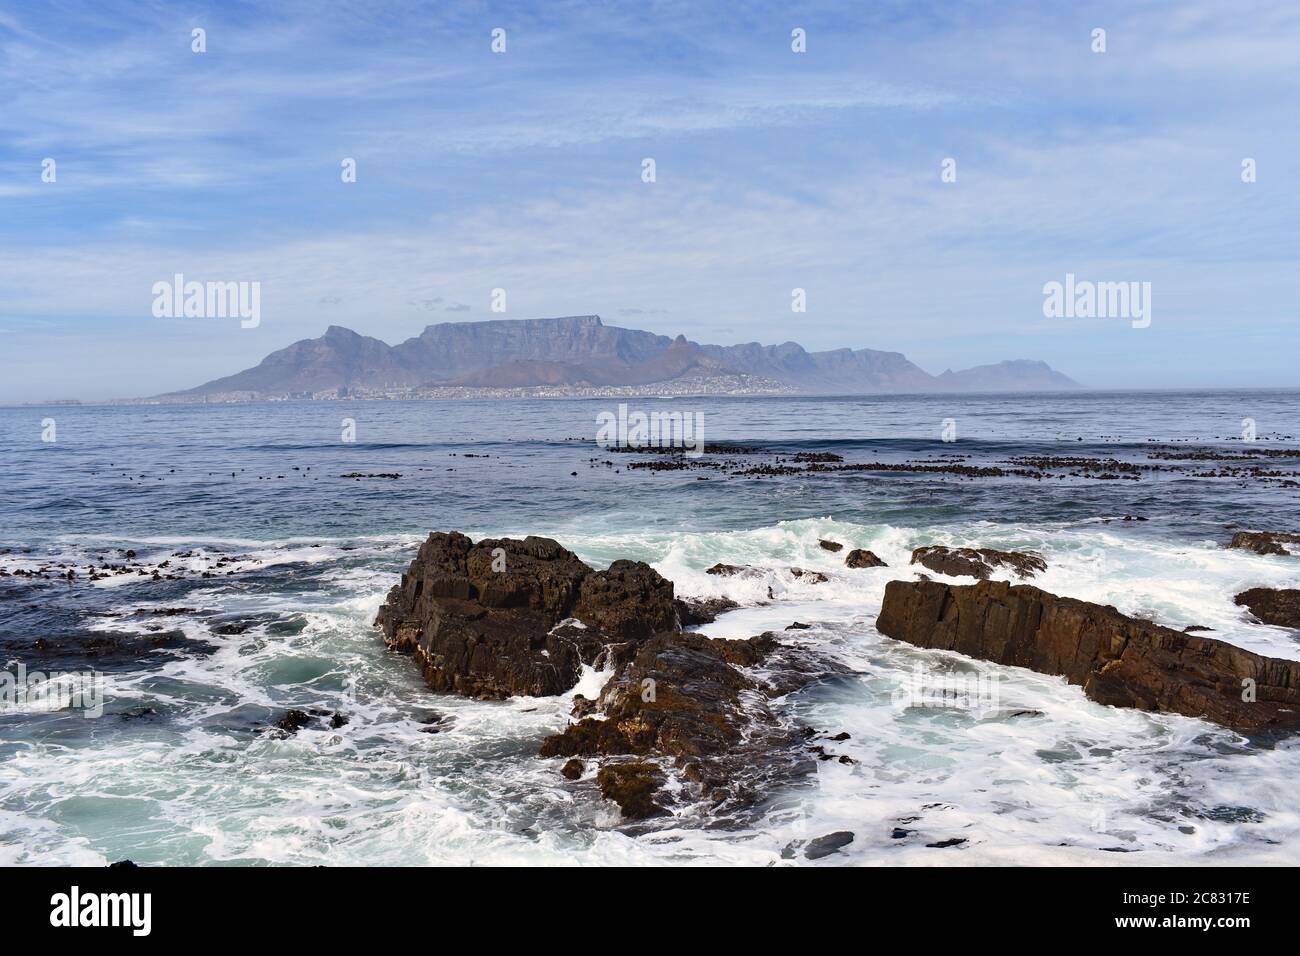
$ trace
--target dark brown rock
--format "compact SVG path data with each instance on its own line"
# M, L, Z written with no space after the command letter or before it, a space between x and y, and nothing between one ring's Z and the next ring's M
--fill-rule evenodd
M1195 636L1121 614L1117 609L1054 595L1032 586L990 581L969 585L950 585L937 582L889 581L876 628L884 635L919 646L960 652L976 658L1062 676L1098 703L1204 718L1247 733L1290 733L1300 728L1300 662L1264 657L1218 640Z
M602 691L599 704L605 719L584 718L544 741L539 753L542 757L615 756L672 758L683 770L684 779L698 786L698 794L715 806L744 810L754 805L759 792L776 778L788 778L812 771L812 763L799 751L797 732L780 724L764 704L764 697L778 693L740 670L762 662L771 667L773 653L787 652L770 633L745 640L714 640L689 632L657 636L635 647L635 655L624 661ZM794 690L825 672L806 675L779 692Z
M819 539L819 546L823 549L834 553L842 550L843 546L842 544L834 541L823 539Z
M561 773L566 779L573 780L579 779L582 775L585 769L585 765L583 761L577 758L572 758L565 763L561 769Z
M1300 590L1292 589L1277 589L1260 587L1247 590L1236 595L1234 600L1237 605L1246 607L1261 623L1285 627L1300 629Z
M342 713L319 709L313 709L306 711L299 709L290 709L272 726L288 737L314 723L322 727L327 726L332 729L338 729L349 724L349 718ZM128 711L125 716L141 716L141 714Z
M853 549L846 556L845 563L848 568L861 568L884 567L888 565L871 551L863 549Z
M988 579L994 570L1005 567L1012 569L1019 577L1032 577L1038 572L1046 570L1046 564L1040 555L1032 552L1007 552L984 548L952 548L944 546L931 546L914 549L910 563L922 565L936 572L956 576L972 576L982 579Z
M460 533L435 532L424 542L407 572L390 592L376 619L392 649L414 655L430 688L480 698L503 698L517 694L540 696L562 693L575 686L583 663L592 663L610 637L575 627L555 628L572 612L591 569L554 540L529 536L525 539L486 539L476 544Z
M1265 532L1238 532L1233 535L1229 547L1248 549L1262 555L1285 555L1300 554L1300 534L1280 532Z
M680 598L676 599L677 616L682 627L688 627L714 622L718 615L740 607L736 601L723 597L718 598L698 599Z
M586 718L544 741L539 755L546 757L583 755L656 754L681 757L723 753L739 742L751 718L741 703L741 692L758 686L732 665L753 666L776 644L769 635L742 641L715 640L691 633L658 636L638 647L635 657L626 663L603 688L599 702L606 719Z
M311 724L311 716L302 710L291 709L275 723L275 727L289 735L295 734L299 730Z
M756 576L762 573L759 569L748 566L741 566L718 563L705 570L707 574L721 576L742 576L747 577Z
M624 817L631 819L642 819L667 813L664 807L655 801L654 796L664 783L665 777L663 771L654 763L647 761L632 761L634 762L606 764L597 772L597 784L604 797L618 804Z
M726 598L693 603L676 600L671 583L642 562L617 561L604 571L595 572L556 542L545 538L472 540L459 533L431 533L375 620L392 649L414 655L430 688L488 699L517 695L556 695L573 689L585 664L614 670L596 702L576 695L572 712L577 721L543 742L539 756L573 758L560 771L567 777L584 772L581 757L614 757L598 770L599 788L632 819L663 812L665 801L687 796L680 788L661 795L667 769L641 757L675 760L687 782L710 801L714 811L747 812L757 805L757 793L773 779L811 772L812 764L797 744L795 733L776 719L764 701L790 693L828 673L830 666L805 648L779 645L771 633L744 640L716 640L680 630L681 619L696 621L738 605ZM766 663L764 682L743 672L776 653L778 664Z
M644 639L658 633L680 630L672 584L643 562L617 560L607 570L591 573L584 578L572 614L583 623L604 633L622 639Z

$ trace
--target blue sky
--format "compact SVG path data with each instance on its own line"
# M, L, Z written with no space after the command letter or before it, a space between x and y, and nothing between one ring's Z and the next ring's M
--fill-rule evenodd
M598 313L608 322L716 343L797 341L811 349L847 346L899 350L931 372L1012 358L1038 358L1097 387L1300 386L1300 6L1270 3L454 3L0 3L0 401L127 397L183 388L254 364L270 351L338 324L397 343L433 322ZM179 271L189 278L261 282L262 324L253 330L222 319L154 319L151 286ZM1153 324L1141 330L1122 320L1044 318L1042 286L1070 272L1091 280L1152 282ZM508 291L505 317L488 311L492 288ZM808 312L790 313L792 288L807 289ZM357 160L358 182L340 182L342 158ZM792 28L807 30L807 53L790 51ZM1240 182L1244 157L1256 159L1258 182ZM940 182L944 158L957 159L957 182ZM192 28L206 30L207 53L191 52ZM57 182L41 182L42 159L56 159ZM644 157L655 158L657 182L640 181ZM506 29L506 53L489 49L495 27ZM1106 29L1106 53L1090 50L1095 27Z

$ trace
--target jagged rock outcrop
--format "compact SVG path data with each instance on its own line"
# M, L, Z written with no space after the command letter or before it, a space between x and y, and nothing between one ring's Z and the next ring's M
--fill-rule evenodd
M674 599L674 586L643 562L617 560L606 570L589 574L583 579L577 600L572 611L574 617L606 634L623 639L645 639L657 633L679 630L680 624Z
M672 584L640 562L619 562L615 573L596 572L556 542L548 538L488 539L475 543L459 532L435 532L424 542L402 581L391 590L376 620L391 648L414 655L431 689L482 698L502 698L518 694L540 696L562 693L575 686L583 663L593 663L607 644L651 632L656 627L675 628L676 614ZM587 628L559 624L572 616Z
M1262 555L1300 555L1300 534L1280 532L1236 532L1229 543L1230 548L1248 549Z
M616 561L606 571L594 571L555 541L545 538L471 540L458 532L435 532L424 542L401 581L390 592L376 619L392 649L414 655L430 688L482 698L558 695L575 687L585 663L615 669L596 701L575 697L575 723L543 742L540 757L609 757L596 773L597 787L631 819L660 814L671 798L660 794L671 761L691 788L715 807L752 805L754 790L779 775L806 772L812 765L793 730L778 721L765 701L794 691L827 672L827 667L767 634L745 640L717 640L681 630L683 617L693 622L736 606L726 598L697 603L675 599L673 585L642 562ZM773 676L763 683L743 671L772 657ZM583 777L582 761L570 760L561 770L569 780Z
M846 556L845 563L847 567L856 569L878 567L884 567L888 565L871 551L863 549L853 549Z
M689 633L659 635L639 645L604 686L597 704L604 718L584 717L542 743L541 757L638 757L653 755L673 758L687 780L715 805L750 800L751 790L760 780L811 770L811 761L798 750L800 739L795 731L777 721L764 700L777 691L740 671L766 660L781 647L770 633L744 640L717 640ZM646 794L649 777L639 772L631 785L620 776L631 771L610 770L619 788L630 786L632 795L628 800L617 799L626 817L640 817L656 812L660 806ZM636 762L609 766L636 767ZM815 679L816 674L808 674L802 683Z
M603 796L619 806L623 816L632 819L641 819L667 814L666 808L654 798L665 781L665 774L659 766L649 761L630 761L606 764L597 773L597 784Z
M910 563L922 565L938 573L956 576L972 576L987 580L995 569L1009 568L1021 577L1033 577L1036 573L1046 570L1046 563L1040 555L1032 552L1001 551L987 548L955 548L943 546L928 546L915 549L912 554Z
M1246 607L1262 623L1279 626L1300 629L1300 589L1278 589L1261 587L1247 590L1236 595L1234 600L1237 605Z
M877 625L881 634L919 646L954 651L976 658L1065 677L1098 703L1204 718L1245 733L1290 733L1300 729L1300 662L1265 657L1221 641L1199 637L1126 616L1114 608L1054 595L1032 586L989 581L968 585L953 585L930 581L889 581Z
M741 692L758 686L731 665L751 666L761 661L776 643L769 635L742 641L716 640L694 634L661 635L641 645L603 688L598 703L606 719L586 718L544 741L541 756L591 756L603 754L639 755L654 752L676 757L722 753L739 743L750 717L741 703Z
M739 602L723 597L700 599L676 599L678 619L682 627L690 627L714 622L718 615L740 607Z

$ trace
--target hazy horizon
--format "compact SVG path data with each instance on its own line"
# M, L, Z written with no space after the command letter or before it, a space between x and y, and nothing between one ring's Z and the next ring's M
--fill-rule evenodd
M137 398L180 390L254 366L269 353L337 324L394 344L437 322L600 314L605 323L713 344L797 342L811 351L850 347L899 352L930 373L1020 359L1040 360L1092 389L1294 388L1300 253L1294 108L1300 80L1300 11L1256 3L1102 4L1057 11L1031 3L887 3L846 10L822 3L725 7L513 3L459 10L258 2L192 13L113 2L0 11L0 327L0 403ZM255 328L224 318L155 318L151 288L179 273L198 281L259 282L262 314ZM1093 282L1150 283L1148 327L1122 318L1046 318L1043 287L1070 276ZM806 291L807 312L791 312L793 289ZM508 293L506 312L492 312L493 289ZM354 160L355 183L340 174Z

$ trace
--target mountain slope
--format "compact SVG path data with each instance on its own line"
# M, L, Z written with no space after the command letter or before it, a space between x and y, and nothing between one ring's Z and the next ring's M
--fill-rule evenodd
M943 388L967 391L1042 391L1079 389L1084 386L1040 361L1026 360L1010 360L994 364L978 366L960 371L946 370L936 378Z
M774 378L813 391L916 391L934 387L934 378L898 353L862 349L858 350L842 349L809 353L793 341L777 346L765 346L755 343L732 346L701 346L704 353L737 371Z
M262 395L321 391L342 386L387 382L398 384L417 384L417 380L395 357L392 347L378 339L361 335L340 326L330 326L324 335L316 339L301 340L271 354L255 367L178 394L193 395L246 392Z

